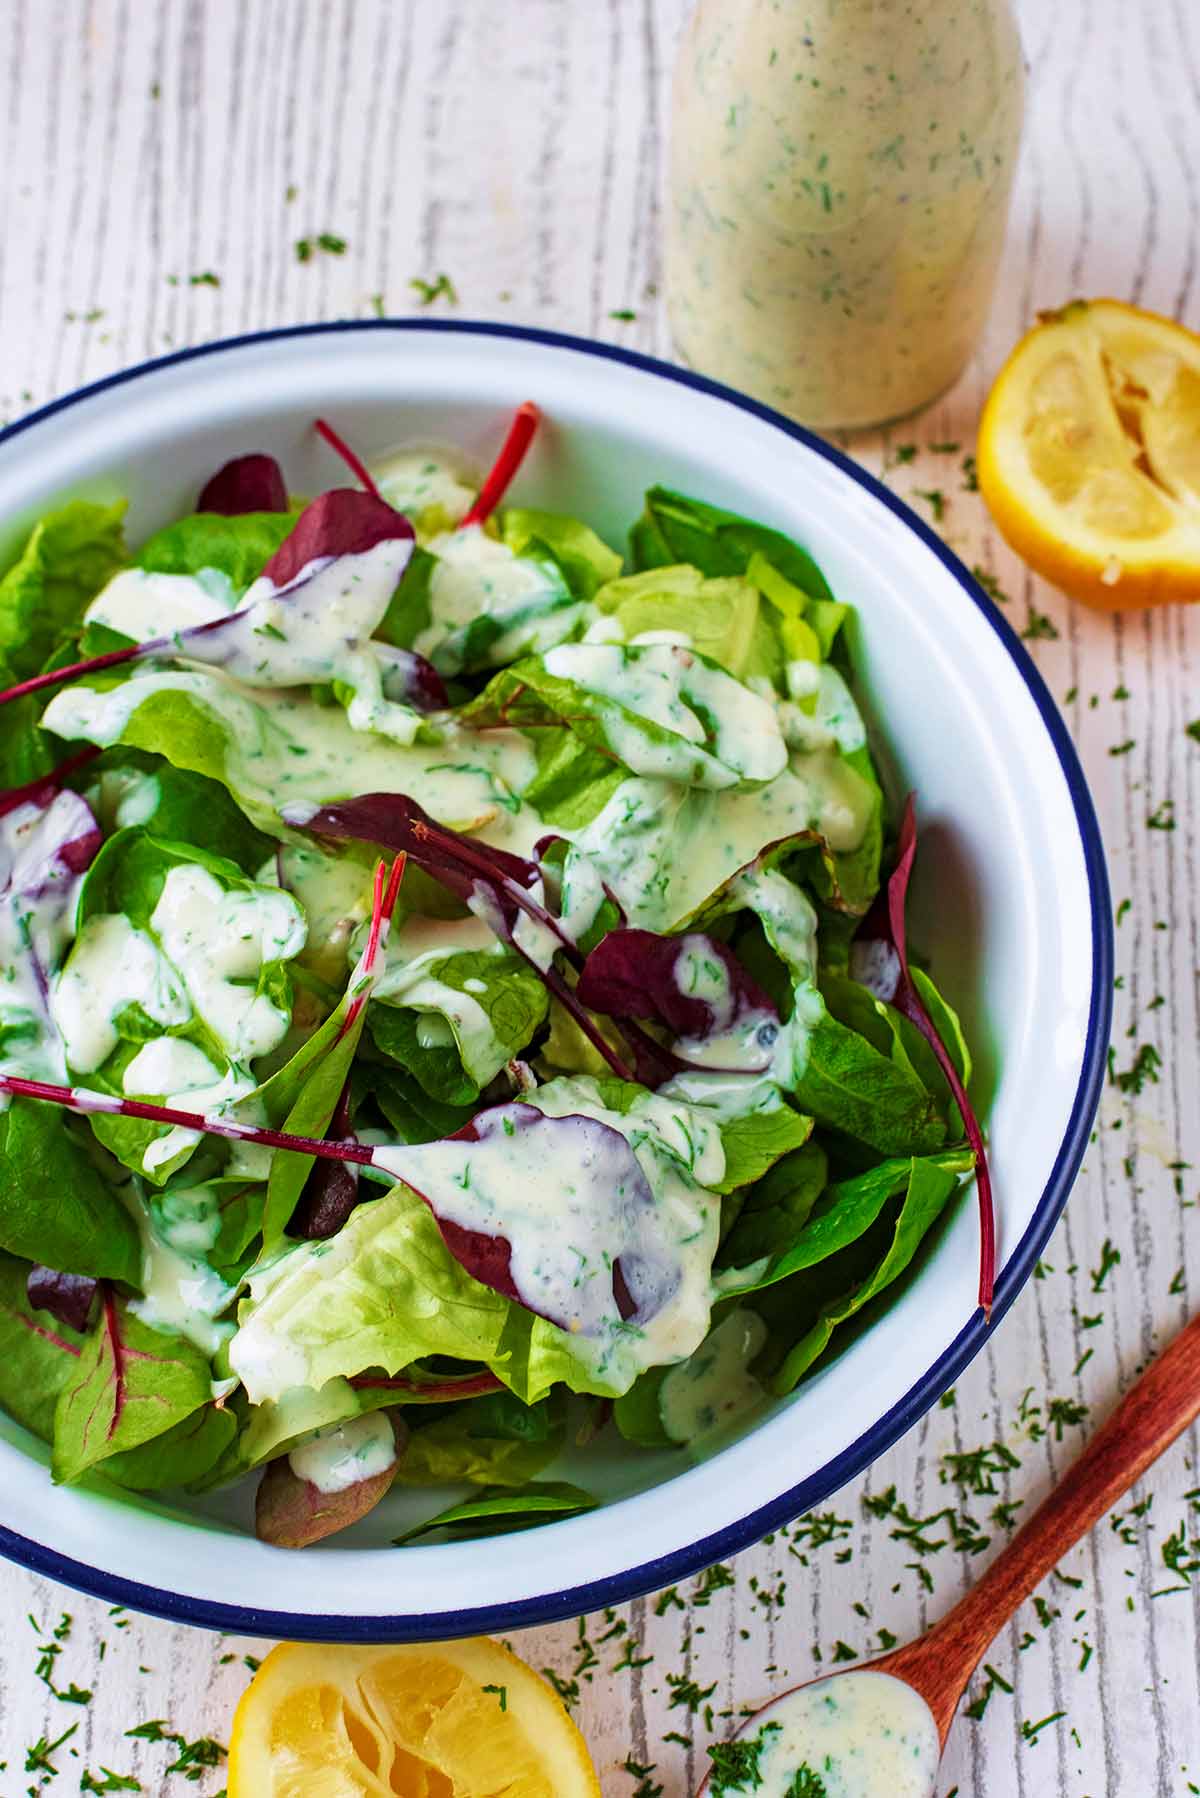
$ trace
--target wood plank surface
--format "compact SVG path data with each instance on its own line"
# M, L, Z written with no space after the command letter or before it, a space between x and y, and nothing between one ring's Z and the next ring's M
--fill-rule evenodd
M744 1705L838 1660L908 1638L947 1609L1149 1357L1186 1318L1200 1287L1200 746L1184 729L1200 712L1200 609L1107 619L1070 604L1030 576L999 541L962 470L984 393L1008 346L1038 311L1080 293L1122 296L1200 324L1200 7L1188 0L1021 0L1031 79L1030 115L1001 290L982 352L955 391L923 418L849 447L904 495L941 491L945 539L996 579L1078 741L1100 812L1119 911L1116 1070L1150 1043L1162 1066L1137 1094L1109 1084L1087 1165L1038 1277L948 1402L821 1511L680 1591L516 1638L518 1650L565 1681L612 1798L682 1798L700 1781L706 1745ZM11 419L82 382L174 347L278 323L414 311L414 281L450 276L458 301L434 300L430 314L503 319L562 328L669 355L660 295L661 194L670 65L684 0L0 0L0 417ZM1147 1477L1116 1524L1103 1523L997 1642L950 1739L941 1798L1166 1798L1200 1790L1200 1501L1194 1429ZM164 1771L174 1751L124 1734L147 1719L226 1740L231 1708L261 1647L123 1614L8 1566L0 1568L0 1794L18 1798L46 1775L24 1767L29 1746L77 1724L47 1789L68 1794L101 1765L140 1779L146 1792L216 1792L220 1769L192 1787ZM95 1692L89 1705L61 1702L35 1676L39 1636L72 1616L52 1677ZM325 231L347 246L298 261L294 244ZM999 1456L954 1460L1000 1442L1020 1463L989 1474Z

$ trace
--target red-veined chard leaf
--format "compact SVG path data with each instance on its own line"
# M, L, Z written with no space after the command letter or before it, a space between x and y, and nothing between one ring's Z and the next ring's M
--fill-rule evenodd
M909 794L901 821L894 869L856 934L852 971L879 997L906 1017L929 1043L960 1113L975 1160L980 1226L979 1304L989 1318L993 1300L995 1276L995 1219L990 1176L981 1128L952 1055L936 1029L911 977L906 946L905 907L917 843L914 799Z

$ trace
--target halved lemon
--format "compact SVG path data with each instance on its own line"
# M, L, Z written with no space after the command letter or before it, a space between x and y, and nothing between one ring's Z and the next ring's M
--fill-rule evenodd
M991 390L981 421L977 453L980 489L1003 536L1036 571L1074 597L1103 609L1118 610L1200 597L1200 337L1172 321L1113 299L1074 302L1048 315L1017 344Z
M441 1644L380 1646L281 1644L268 1655L239 1703L233 1723L228 1770L228 1798L600 1798L600 1786L584 1740L551 1687L527 1665L493 1639L479 1638Z

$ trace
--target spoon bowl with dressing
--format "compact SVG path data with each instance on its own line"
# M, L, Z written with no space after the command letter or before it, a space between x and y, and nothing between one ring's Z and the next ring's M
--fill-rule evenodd
M1116 1504L1141 1475L1200 1414L1200 1318L1192 1320L1128 1392L1100 1432L978 1582L926 1636L865 1665L790 1689L756 1710L729 1744L713 1751L714 1764L697 1798L728 1798L750 1791L762 1798L933 1798L938 1762L964 1689L995 1635L1068 1550Z

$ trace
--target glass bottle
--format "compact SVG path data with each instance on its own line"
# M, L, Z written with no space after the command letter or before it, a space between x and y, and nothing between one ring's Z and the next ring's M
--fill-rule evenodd
M676 346L688 363L813 426L850 428L904 416L951 386L973 351L988 312L1003 241L1023 113L1024 71L1010 0L699 0L682 41L675 76L667 253L668 304Z

